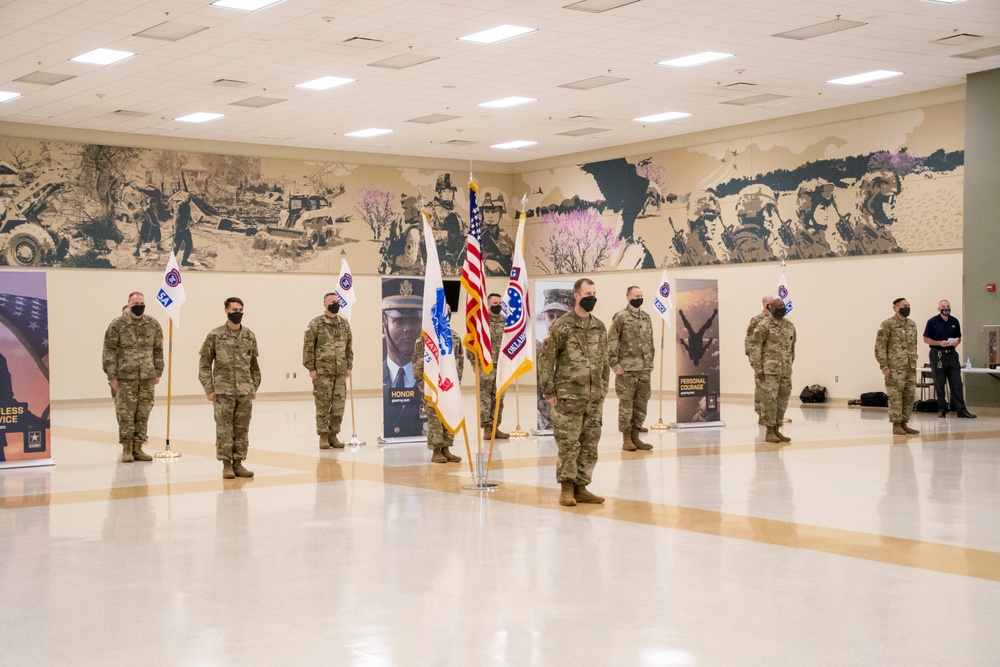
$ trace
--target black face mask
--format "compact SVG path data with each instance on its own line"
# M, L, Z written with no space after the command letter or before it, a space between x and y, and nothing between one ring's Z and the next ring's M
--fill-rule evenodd
M640 308L644 302L643 298L639 298L635 299L631 299L629 302L632 307L636 308Z
M580 298L579 303L580 307L585 311L589 313L593 310L596 304L597 300L597 296L587 296Z
M335 301L327 306L327 310L332 314L337 314L340 309L340 305L339 301Z
M902 317L907 318L910 314L911 310L909 306L907 306L899 309L899 313Z
M772 316L777 319L785 318L786 312L785 307L782 307L777 309L771 310Z
M231 312L227 313L227 317L230 322L234 324L240 324L243 316L243 312Z
M137 304L130 307L131 313L137 317L141 317L144 313L145 305L143 304Z
M493 305L495 306L490 306L489 309L491 313L497 315L501 314L502 310L502 305Z

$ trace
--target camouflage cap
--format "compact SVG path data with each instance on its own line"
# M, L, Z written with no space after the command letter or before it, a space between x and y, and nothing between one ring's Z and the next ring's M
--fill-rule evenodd
M423 281L406 278L395 278L383 280L382 293L382 311L413 309L421 309L423 304Z
M545 302L539 313L554 311L570 312L574 306L573 298L571 289L546 289L544 293Z

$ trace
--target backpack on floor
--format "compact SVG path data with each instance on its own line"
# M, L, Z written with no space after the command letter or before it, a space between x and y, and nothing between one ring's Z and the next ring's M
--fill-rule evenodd
M814 384L806 387L801 391L799 396L801 401L804 403L821 403L826 401L827 397L827 389L820 385Z
M913 411L925 413L934 413L938 412L938 404L936 399L927 399L925 400L917 400L914 404Z
M860 405L864 407L888 407L888 395L884 392L866 392L861 394L860 399Z

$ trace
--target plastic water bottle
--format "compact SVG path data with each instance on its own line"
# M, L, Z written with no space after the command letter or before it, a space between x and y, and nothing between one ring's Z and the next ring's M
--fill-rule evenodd
M965 368L967 369L972 369L971 358L967 357L967 359L965 363Z

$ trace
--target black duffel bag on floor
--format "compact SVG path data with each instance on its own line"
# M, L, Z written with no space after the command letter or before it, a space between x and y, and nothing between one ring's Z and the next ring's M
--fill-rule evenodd
M864 407L888 407L888 395L884 392L866 392L861 394L860 399L860 405Z
M814 384L806 387L801 391L799 396L801 401L804 403L821 403L826 401L827 397L827 389L823 386Z

